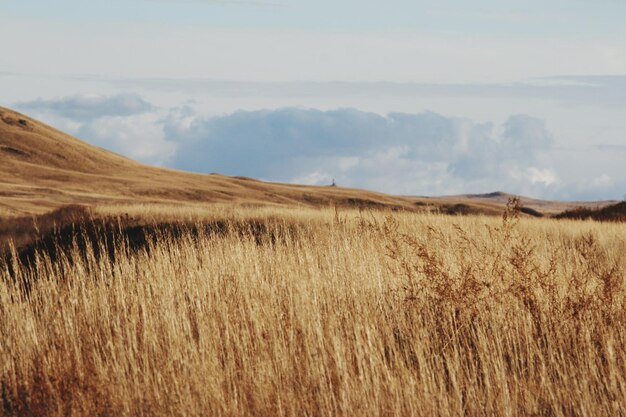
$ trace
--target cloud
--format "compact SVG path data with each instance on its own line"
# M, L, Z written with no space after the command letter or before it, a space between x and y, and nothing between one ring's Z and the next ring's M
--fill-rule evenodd
M563 76L533 78L523 81L508 83L429 83L407 82L363 82L329 81L325 82L303 81L272 82L224 80L200 78L125 78L82 76L68 77L73 80L103 83L126 89L144 89L149 91L170 92L204 93L212 96L230 98L282 98L286 97L315 98L358 98L369 97L394 99L416 97L443 98L457 98L461 97L495 99L520 99L545 100L578 105L592 105L604 107L626 107L626 75L604 75L572 76Z
M602 174L592 180L592 184L597 187L609 187L613 185L613 180L610 176L606 174Z
M528 180L533 184L542 184L548 186L557 183L559 180L555 173L548 169L541 169L534 167L529 167L527 170Z
M89 142L144 162L204 173L217 172L229 175L243 175L267 180L324 185L336 180L339 185L364 188L403 195L433 195L484 192L499 190L538 197L576 199L615 198L622 195L626 183L620 179L618 167L623 145L599 145L584 154L584 165L579 166L554 145L554 139L544 120L522 114L509 116L503 123L478 123L466 118L451 117L433 112L378 114L347 108L325 111L307 108L283 108L272 110L242 111L213 116L202 115L189 105L167 109L155 107L138 96L126 95L134 100L99 99L102 106L91 105L90 112L68 111L69 105L37 106L44 120ZM82 98L71 97L53 100L38 100L37 103L69 103L90 102Z
M596 149L598 149L603 151L607 151L621 153L626 153L626 144L598 144L600 145L596 145Z
M60 129L91 143L146 163L161 165L166 164L176 152L176 144L166 139L160 120L159 109L135 94L120 94L110 96L78 95L45 100L41 99L17 103L15 107Z
M626 196L625 192L626 188L626 178L619 174L617 177L605 173L595 176L590 176L590 178L573 184L568 184L567 192L572 196L571 199L597 200L622 199Z
M144 100L139 95L131 94L118 94L120 95L100 96L79 95L47 100L41 99L25 102L20 102L15 105L19 109L43 113L52 113L76 121L88 121L107 116L128 116L146 113L155 109L152 105Z
M143 114L145 115L119 116L105 116L81 125L74 131L76 136L87 139L91 143L143 162L158 165L166 165L176 153L176 143L166 140L158 115L152 114Z
M336 178L340 184L405 194L416 194L467 191L467 187L482 191L486 189L517 188L524 184L537 187L554 184L557 180L548 168L538 166L538 155L552 147L552 138L543 121L526 115L513 115L501 126L475 123L467 119L447 117L431 112L413 114L393 113L384 116L352 109L325 110L286 108L277 110L243 111L216 117L196 117L188 109L171 113L164 121L166 137L179 145L171 164L177 168L203 172L218 172L234 175L244 175L270 180L325 184ZM534 168L526 173L529 166ZM525 175L515 175L523 171Z

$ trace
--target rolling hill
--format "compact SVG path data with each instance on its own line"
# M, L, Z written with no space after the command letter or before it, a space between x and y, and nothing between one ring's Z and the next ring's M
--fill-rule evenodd
M309 205L314 206L333 204L393 208L413 210L415 206L412 199L387 195L379 193L335 187L318 187L268 183L240 177L230 177L214 174L198 174L144 165L116 154L88 144L24 115L5 108L0 108L0 216L9 216L39 214L68 204L137 203L208 203L229 202L243 204Z
M344 206L424 211L438 210L450 214L500 214L509 196L504 193L442 197L419 197L395 196L369 191L337 187L307 186L263 182L248 178L193 173L145 165L84 142L20 113L0 107L0 217L9 217L39 214L71 204L91 205L106 204L142 204L161 203L172 204L225 203L255 205L306 206ZM565 203L523 199L524 205L545 213L553 213L576 207L581 203ZM594 207L603 206L607 203L594 203Z

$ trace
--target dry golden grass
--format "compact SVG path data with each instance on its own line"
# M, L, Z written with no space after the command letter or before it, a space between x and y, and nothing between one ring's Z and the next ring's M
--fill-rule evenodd
M266 211L221 208L215 212L186 213L193 221L219 217L236 226L223 233L187 234L176 239L166 236L136 253L119 241L115 262L76 250L54 263L42 256L33 271L23 268L13 277L6 268L0 274L0 382L4 415L370 416L617 416L626 413L625 285L626 224L519 219L512 209L503 217L448 217L426 214L318 210ZM268 219L263 235L241 227L241 219ZM166 207L149 214L156 222L168 215Z

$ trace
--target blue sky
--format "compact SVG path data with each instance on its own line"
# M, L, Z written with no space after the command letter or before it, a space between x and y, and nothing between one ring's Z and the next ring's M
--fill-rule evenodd
M492 1L404 1L204 0L16 1L0 0L0 37L7 40L0 61L0 105L17 108L91 142L146 162L198 171L248 175L269 180L325 184L335 177L341 184L404 194L440 194L502 190L547 198L570 199L622 198L626 191L626 61L626 2L614 0Z

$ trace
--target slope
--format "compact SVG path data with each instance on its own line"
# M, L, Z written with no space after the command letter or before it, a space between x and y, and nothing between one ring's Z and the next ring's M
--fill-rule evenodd
M322 206L333 205L384 207L412 210L417 209L413 199L360 190L331 187L318 187L268 183L240 177L230 177L214 174L198 174L144 165L103 149L88 144L22 114L0 107L0 216L12 216L38 214L69 204L81 204L90 205L120 203L166 203L170 204L215 203L261 204Z
M500 192L487 194L432 197L395 196L363 190L323 186L307 186L264 182L242 177L230 177L217 174L199 174L145 165L98 147L86 143L18 112L0 107L0 218L36 215L69 205L162 204L193 205L209 203L220 203L254 205L305 206L342 206L372 208L384 208L417 211L437 211L449 214L475 214L500 215L510 195ZM577 207L584 204L536 200L522 197L522 205L542 213L552 214ZM612 202L584 203L595 208L606 206Z

